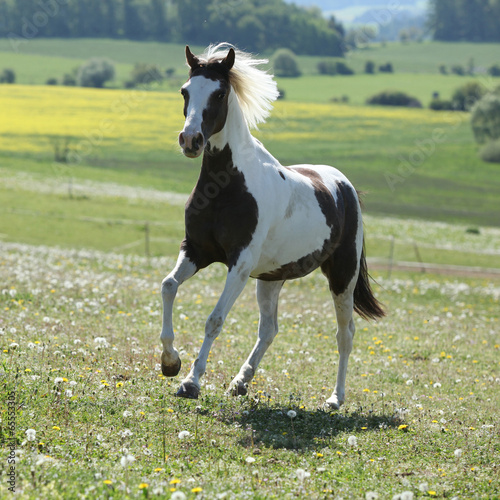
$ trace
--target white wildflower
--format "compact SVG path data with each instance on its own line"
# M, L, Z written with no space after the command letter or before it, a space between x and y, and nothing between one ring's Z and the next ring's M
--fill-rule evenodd
M130 417L131 415L132 417L132 412L131 412L127 410L126 409L123 413L123 417L126 418Z
M246 462L250 464L255 462L257 460L253 457L247 457L245 460Z

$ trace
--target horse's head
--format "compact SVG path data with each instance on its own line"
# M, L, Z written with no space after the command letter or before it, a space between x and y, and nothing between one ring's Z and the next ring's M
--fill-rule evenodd
M211 136L221 131L225 125L228 109L228 98L230 90L229 73L234 64L235 56L235 51L231 48L225 58L219 60L206 62L193 55L186 45L186 58L190 68L189 80L181 87L181 92L184 98L184 114L186 118L184 127L179 136L179 143L185 155L191 158L196 158L202 153Z

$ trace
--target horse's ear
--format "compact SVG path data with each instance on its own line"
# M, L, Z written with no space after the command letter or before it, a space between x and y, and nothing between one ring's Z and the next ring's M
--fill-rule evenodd
M235 60L235 52L233 48L230 48L230 49L226 57L222 62L226 65L227 69L229 70L233 67Z
M187 62L191 69L196 69L199 65L199 60L196 56L192 54L188 45L187 44L185 50L186 58Z

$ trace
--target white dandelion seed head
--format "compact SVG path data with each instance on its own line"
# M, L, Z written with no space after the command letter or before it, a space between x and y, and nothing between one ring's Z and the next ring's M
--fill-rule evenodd
M298 468L295 472L298 480L302 482L307 478L310 477L310 473L301 468Z
M36 437L36 431L33 429L27 429L25 433L26 433L27 439L29 441L35 441Z
M176 492L173 492L170 498L172 499L170 500L186 500L187 497L186 496L183 492L179 491L174 491Z
M132 412L131 412L127 410L125 410L122 415L123 415L124 418L127 418L132 416Z
M182 440L187 438L192 434L189 431L185 430L183 431L182 431L178 434L178 438Z
M460 458L461 457L463 452L462 453L462 449L457 449L454 451L454 455L456 458Z
M374 491L368 491L365 495L365 499L368 500L377 500L379 497L378 493Z
M406 381L406 385L410 386L411 385L413 384L413 380L411 379L410 379Z
M57 377L54 379L54 383L57 385L62 383L63 382L63 378L61 377Z
M291 419L295 418L297 415L297 414L294 410L290 410L287 412L287 416Z
M133 455L129 454L122 456L120 460L120 464L124 467L128 467L127 466L132 464L135 461L135 457Z
M253 457L250 457L250 456L246 458L245 461L250 464L255 462L257 460Z
M426 493L429 489L429 484L426 482L422 483L418 486L419 491Z
M356 447L358 443L357 438L356 436L352 435L350 435L347 441L349 446Z

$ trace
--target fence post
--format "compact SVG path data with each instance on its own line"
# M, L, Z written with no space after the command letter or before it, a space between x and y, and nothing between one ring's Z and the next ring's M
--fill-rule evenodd
M395 242L395 237L393 236L391 237L390 252L388 266L388 274L387 278L390 279L392 273L393 263L394 252Z
M419 251L417 243L414 241L413 245L417 259L419 262L421 266L421 271L422 273L426 273L426 269L425 267Z
M150 255L150 226L148 221L146 221L145 224L144 229L145 227L145 254L148 259L149 259Z

